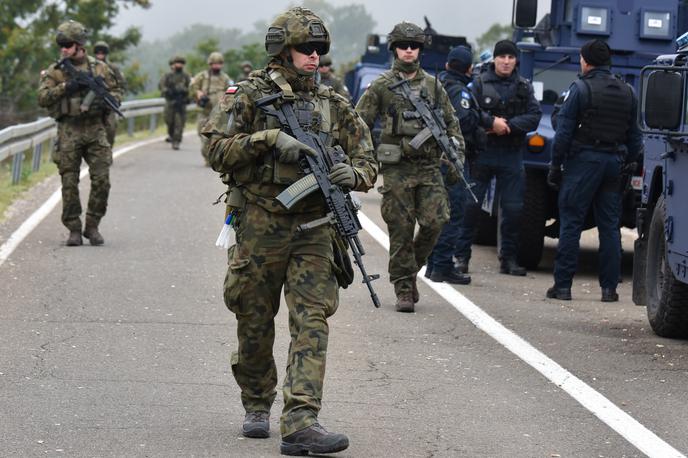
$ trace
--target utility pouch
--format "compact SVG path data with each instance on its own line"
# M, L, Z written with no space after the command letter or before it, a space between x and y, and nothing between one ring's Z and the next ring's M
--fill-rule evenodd
M353 283L354 273L351 261L348 253L346 244L336 233L333 238L333 253L334 257L333 268L339 287L346 289L349 285Z
M379 163L386 164L398 164L401 160L402 153L402 149L399 145L389 144L379 144L376 150L376 158Z

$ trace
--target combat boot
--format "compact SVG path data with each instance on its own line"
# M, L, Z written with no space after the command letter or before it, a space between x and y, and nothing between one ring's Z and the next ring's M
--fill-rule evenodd
M412 289L412 296L413 302L414 304L418 302L419 302L419 292L417 286L417 274L413 276Z
M172 144L172 149L175 150L179 150L180 148L180 144L179 142L173 141Z
M454 263L455 268L459 273L464 274L468 273L468 268L469 260L465 258L457 257Z
M618 293L617 293L615 288L602 288L601 293L601 301L604 302L617 302L619 299Z
M293 456L307 455L308 453L317 454L333 453L345 450L350 445L347 436L343 434L329 432L316 422L315 424L282 438L280 449L281 454Z
M80 246L84 243L83 242L81 234L81 230L77 231L71 231L67 240L66 243L67 246Z
M565 300L569 301L572 299L571 292L570 288L560 288L555 285L548 289L546 293L546 297L549 298L561 300Z
M414 309L413 292L401 292L397 294L397 300L395 305L396 311L404 313L414 313Z
M269 412L260 411L258 412L247 412L242 427L242 432L243 436L251 438L269 438Z
M458 269L451 269L447 271L440 271L436 269L433 272L430 278L433 282L444 282L454 284L466 285L471 283L471 277L458 271Z
M104 244L104 239L100 233L99 233L97 225L86 224L83 234L89 241L92 246L99 246Z
M527 273L526 269L518 264L516 260L512 258L508 258L506 259L502 259L500 263L500 273L505 274L517 276L525 276Z

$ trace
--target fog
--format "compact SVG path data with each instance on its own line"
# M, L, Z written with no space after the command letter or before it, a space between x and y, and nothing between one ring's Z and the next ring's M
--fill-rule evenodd
M290 6L301 3L288 0L229 1L225 0L153 0L153 6L146 10L136 7L122 10L113 31L117 34L130 26L136 26L141 28L144 40L149 41L165 38L195 23L206 24L228 28L239 28L245 31L253 30L253 24L257 21L268 21ZM376 33L387 33L394 25L402 20L407 20L423 26L423 15L428 17L434 29L443 34L466 36L470 41L480 35L493 23L511 23L512 0L409 0L381 1L369 0L365 2L338 0L328 0L328 3L338 6L356 3L363 4L377 23ZM544 4L549 1L540 1L540 11L544 11Z

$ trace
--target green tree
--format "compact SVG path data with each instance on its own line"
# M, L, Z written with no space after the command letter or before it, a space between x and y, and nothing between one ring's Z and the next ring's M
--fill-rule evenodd
M513 27L509 24L504 24L494 23L490 28L476 39L476 45L474 49L478 55L483 51L486 50L492 51L497 42L503 39L511 39L514 31Z
M150 0L68 0L57 2L50 0L0 0L0 102L2 106L0 122L0 126L14 123L33 118L39 113L36 104L36 92L41 71L60 55L54 40L54 31L61 22L68 19L74 19L81 22L89 29L92 42L102 39L108 41L112 51L112 60L117 60L126 47L137 44L141 37L136 28L131 28L118 38L106 32L112 26L121 7L139 6L145 8L150 6Z
M241 46L239 49L230 49L224 53L225 61L225 68L228 74L236 81L243 73L240 66L241 62L246 61L250 61L254 69L257 69L265 66L268 60L263 43L252 43Z
M192 76L208 67L207 60L209 54L215 51L219 51L219 41L215 36L204 40L196 44L194 52L186 55L186 69Z

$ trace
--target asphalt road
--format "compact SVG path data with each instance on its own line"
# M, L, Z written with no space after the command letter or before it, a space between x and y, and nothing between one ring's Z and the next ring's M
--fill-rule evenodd
M203 166L196 135L188 135L178 152L161 141L118 158L112 170L112 190L109 211L101 226L106 246L67 247L57 208L23 242L0 269L0 456L278 456L280 395L273 410L271 439L250 441L239 435L243 412L229 366L229 354L236 345L234 320L221 301L227 254L213 245L222 224L223 207L210 205L224 189L214 173ZM393 290L387 279L387 252L369 233L361 233L367 270L382 276L374 285L384 305L374 310L365 287L358 283L341 292L341 306L331 321L330 349L321 422L330 429L348 433L352 446L338 457L602 457L645 456L639 449L568 394L468 320L424 282L420 284L421 300L414 315L395 313ZM554 241L550 241L541 269L523 278L500 275L494 247L476 247L471 267L473 284L456 288L464 296L682 453L688 452L688 343L658 338L649 329L644 310L630 301L631 240L626 240L625 280L620 288L621 302L609 304L599 302L594 234L587 233L580 271L574 282L572 303L544 299L544 291L550 286ZM278 316L278 335L275 347L278 368L283 375L288 342L285 306ZM364 213L384 230L379 211L379 193L362 195Z

